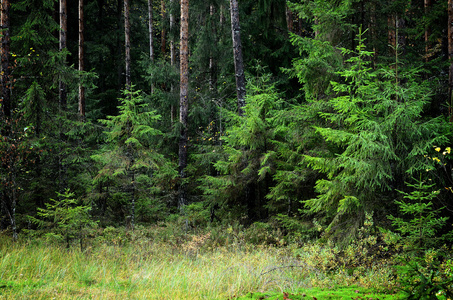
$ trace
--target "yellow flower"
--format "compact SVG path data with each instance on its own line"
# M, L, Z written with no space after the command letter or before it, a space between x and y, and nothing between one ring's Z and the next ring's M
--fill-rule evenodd
M451 147L446 147L445 151L449 154L451 153Z
M440 152L441 148L440 147L436 147L435 150L435 151Z

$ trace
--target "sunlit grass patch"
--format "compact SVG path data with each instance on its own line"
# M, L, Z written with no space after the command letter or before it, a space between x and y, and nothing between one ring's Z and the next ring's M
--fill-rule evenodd
M315 287L331 290L337 286L360 285L371 289L379 273L382 281L389 280L389 275L384 267L363 272L350 274L340 267L332 255L336 250L319 252L317 246L303 247L303 256L293 248L251 245L244 242L230 244L222 246L212 246L209 235L200 234L187 237L178 242L173 240L165 241L144 237L120 243L115 243L105 240L89 245L83 252L77 247L68 248L54 244L50 244L37 240L14 243L0 243L0 299L182 299L232 299L251 293L275 293L279 295L286 293L299 293L301 289L310 290Z

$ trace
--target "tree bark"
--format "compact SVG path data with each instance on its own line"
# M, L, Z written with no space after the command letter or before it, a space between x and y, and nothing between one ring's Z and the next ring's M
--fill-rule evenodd
M130 90L131 86L131 69L130 40L130 18L129 14L130 10L130 0L124 0L124 11L125 33L125 67L126 85L126 89Z
M154 49L153 51L154 46L153 29L154 31L153 20L153 13L152 0L148 0L148 16L149 20L148 24L149 32L149 51L150 61L153 62L154 62ZM154 87L152 83L151 84L151 95L154 91Z
M287 4L285 7L286 11L286 19L287 27L288 31L294 33L293 26L293 13L290 8L289 8Z
M175 24L175 18L173 13L171 11L169 16L170 20L170 32L171 36L170 41L170 62L172 66L176 64L176 58L175 47L174 38L172 34L171 34ZM174 1L175 0L170 0L171 5L171 7Z
M84 5L83 0L79 0L79 4L78 8L79 12L79 33L78 50L78 54L79 68L80 76L84 76L82 74L84 70ZM82 80L79 83L79 114L82 120L86 119L85 118L85 89Z
M2 136L9 136L8 123L11 117L11 106L10 91L9 87L10 83L10 67L9 63L10 41L10 22L9 18L10 10L10 5L9 0L2 0L1 13L1 27L2 31L1 46L1 69L2 73L1 77L2 91L1 90L2 96L1 104L2 110L2 121L5 125L2 129Z
M174 13L170 12L170 31L171 35L170 44L170 62L171 66L175 66L176 64L176 58L174 38L172 31L174 27L175 23L175 19L173 14ZM176 108L174 104L171 104L170 109L170 117L171 123L173 126L176 116ZM173 83L170 88L171 89L171 93L173 94L174 88ZM173 4L174 0L170 0L171 5L169 6L173 7Z
M150 60L153 61L154 61L154 57L153 44L154 41L153 36L153 15L152 0L148 0L148 11L149 21L148 25L149 29L149 48Z
M188 87L189 83L188 62L189 51L188 48L189 26L189 0L181 0L180 44L180 118L181 128L179 146L179 173L181 181L179 193L179 206L181 210L187 202L186 195L186 191L184 181L186 177L186 170L188 154Z
M243 61L241 40L240 33L240 28L239 13L238 4L237 0L230 0L231 25L232 31L233 48L234 56L235 73L236 81L236 85L238 104L238 112L240 116L244 115L243 109L245 105L245 99L246 95L244 67Z
M165 0L161 0L161 4L162 20L161 39L161 50L163 57L165 57L166 49L166 31L165 27L166 19L166 11Z
M428 62L430 58L430 47L429 40L431 33L431 28L428 24L425 29L424 37L425 41L425 61ZM424 12L426 17L429 13L430 8L431 4L431 0L424 0Z
M377 47L376 46L378 39L376 32L377 25L376 10L376 3L371 1L370 6L371 6L370 10L370 28L371 42L373 46L373 67L376 68L378 55Z
M59 50L64 51L67 47L67 4L66 0L60 0L60 21L59 44ZM60 75L59 88L59 94L60 106L62 109L66 109L67 103L67 96L66 85ZM64 63L66 63L66 56L64 56Z
M447 37L448 43L448 58L450 61L449 71L448 92L449 106L449 110L450 122L452 122L453 120L453 95L452 97L453 89L453 60L452 62L453 56L453 0L448 0L448 39Z
M209 87L210 91L215 91L216 87L217 78L216 75L217 69L217 65L214 53L211 50L209 61L209 73L210 77L209 78ZM214 25L215 7L211 3L210 8L210 21L212 28L212 33L214 38L213 42L217 43L217 39L215 38L217 34L215 24Z
M9 138L11 133L11 111L12 109L10 93L10 71L9 57L10 49L10 4L9 0L2 0L1 7L1 60L1 69L2 73L1 78L2 93L1 106L1 117L0 121L2 122L1 132L2 138ZM16 186L15 177L16 173L15 162L17 160L3 159L1 167L9 169L7 177L10 185L9 192L7 188L3 190L1 195L2 199L2 213L6 213L12 230L12 237L14 241L17 240L17 233L15 213L16 205L16 197L15 190Z

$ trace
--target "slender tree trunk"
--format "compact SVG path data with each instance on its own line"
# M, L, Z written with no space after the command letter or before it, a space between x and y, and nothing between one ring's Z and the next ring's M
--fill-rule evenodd
M170 31L171 35L170 44L170 62L171 66L175 66L176 64L176 59L175 46L174 39L173 30L175 23L175 18L172 12L170 12ZM170 117L171 123L173 126L176 116L176 106L173 104L171 104L170 109ZM174 88L173 83L170 88L171 89L171 93L173 94ZM170 0L171 6L172 7L174 0Z
M448 43L448 57L450 61L449 72L448 90L449 104L449 108L450 122L453 122L453 94L452 96L453 90L453 0L448 0L448 39L447 37Z
M67 4L66 0L60 0L60 24L59 45L59 49L60 51L64 51L67 47ZM59 94L60 106L62 109L66 109L67 103L67 96L66 85L63 80L64 79L60 78L59 85ZM63 62L66 63L66 57Z
M428 24L428 26L426 26L424 35L425 43L425 61L428 62L430 57L430 45L429 41L431 33L431 28ZM424 0L424 8L425 16L428 16L431 4L431 0Z
M186 195L186 191L184 181L186 177L186 170L188 154L188 94L189 76L188 61L189 51L188 47L189 25L189 0L181 0L180 44L180 118L181 128L179 146L179 173L181 181L179 196L179 206L181 210L187 202Z
M166 11L165 0L161 0L161 4L162 20L161 39L161 50L163 57L165 57L166 49L166 30L165 26L166 20Z
M2 0L1 13L1 30L2 28L1 37L1 71L2 97L1 105L2 111L1 121L3 125L1 134L4 136L9 136L9 127L8 123L10 122L11 114L11 101L9 85L10 85L10 68L9 63L10 41L10 23L9 19L10 9L10 5L9 0Z
M393 14L389 16L387 21L388 23L388 43L390 46L390 55L394 57L397 46L396 27L396 18L394 14Z
M286 5L286 16L287 28L289 32L294 32L293 26L293 13L290 8Z
M149 21L148 25L149 29L149 51L150 59L153 63L154 59L154 55L153 46L154 41L153 36L153 13L152 0L148 0L148 11Z
M241 40L240 33L240 28L239 13L238 4L237 0L230 0L231 25L232 31L233 48L234 56L235 73L236 79L236 84L238 103L238 112L240 116L244 115L243 109L245 105L246 89L245 85L246 85L245 79Z
M406 27L406 21L404 17L404 14L400 14L402 15L397 16L397 24L396 22L397 35L398 49L400 52L400 54L404 55L406 51L406 35L405 31Z
M176 59L175 46L173 34L171 34L175 24L175 18L173 13L171 11L169 16L170 20L170 35L171 33L170 42L170 62L173 67L176 63ZM170 0L171 6L173 5L174 0Z
M149 51L150 59L151 63L154 62L154 52L153 48L154 48L153 27L153 13L152 0L148 0L148 13L149 21L148 25L149 31ZM154 89L154 87L152 83L151 84L151 93L153 93Z
M209 80L209 88L211 91L215 91L216 87L216 80L217 82L216 75L216 71L217 67L215 56L213 52L211 50L209 61L209 71L210 75ZM215 9L214 5L210 5L210 18L209 22L211 23L213 38L214 36L213 42L217 43L216 34L217 36L216 29L214 22Z
M79 4L78 8L79 12L79 35L78 50L79 58L78 56L79 66L79 70L81 77L84 70L84 5L83 0L79 0ZM85 89L82 80L79 84L79 113L82 120L86 119L85 118Z
M116 49L116 53L118 61L117 68L117 83L118 91L120 91L124 88L123 77L123 63L120 63L122 55L122 43L121 39L120 34L116 34L116 42L117 46ZM119 33L122 27L123 27L124 23L122 23L123 10L124 4L122 4L122 0L117 0L117 29Z
M377 26L376 9L376 5L375 1L370 3L371 8L370 15L370 30L371 40L373 47L373 67L375 68L377 64L377 60L378 54L376 44L378 39L377 38L376 30Z
M131 48L130 41L130 18L129 14L130 10L130 0L124 0L124 11L125 33L125 67L126 85L126 89L130 90L131 86L131 63L130 46Z
M1 78L1 84L2 88L1 93L1 116L0 120L2 124L0 133L6 138L10 137L11 131L11 111L12 109L10 93L10 66L9 62L10 44L10 4L9 0L2 0L1 5L1 69L2 73ZM7 180L9 181L11 194L6 187L1 193L2 201L2 213L6 213L8 217L13 233L13 240L17 240L17 235L15 213L16 200L15 189L15 176L16 172L14 162L4 158L1 165L2 168L9 168L9 175Z

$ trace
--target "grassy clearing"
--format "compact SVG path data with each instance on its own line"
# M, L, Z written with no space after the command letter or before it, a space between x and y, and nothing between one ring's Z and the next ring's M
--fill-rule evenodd
M0 299L233 299L253 292L253 298L265 292L267 296L275 295L275 299L283 299L284 293L295 295L312 294L321 299L328 299L321 295L336 286L362 285L368 288L366 294L381 287L381 292L390 293L388 272L382 270L380 277L376 275L376 270L371 269L358 278L355 274L348 275L344 270L324 268L319 264L329 256L306 252L303 256L294 254L294 249L247 245L242 243L219 246L213 246L209 235L192 235L178 245L153 239L141 238L129 243L120 244L105 241L94 243L82 252L76 247L68 249L58 245L35 241L12 243L6 238L0 238ZM311 289L314 287L324 288L322 290Z

